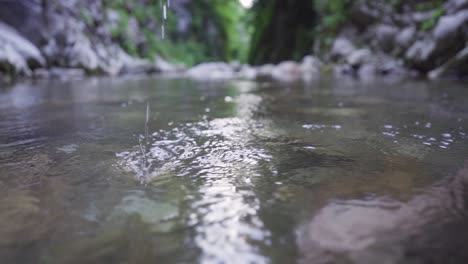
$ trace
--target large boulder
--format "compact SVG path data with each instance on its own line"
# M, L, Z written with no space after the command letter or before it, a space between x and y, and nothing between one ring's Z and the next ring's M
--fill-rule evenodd
M395 41L397 35L399 31L400 30L396 27L391 25L384 24L382 24L377 26L374 30L377 43L384 51L389 52L393 50L394 49Z
M348 56L354 51L356 50L355 46L353 44L349 39L342 37L338 37L334 42L330 52L330 56L332 60L337 61L345 59Z
M275 67L274 68L272 72L272 76L273 80L281 82L294 82L302 80L302 72L301 65L296 62L290 61L284 61L286 62L282 62Z
M405 55L406 62L409 66L414 68L419 71L425 72L429 71L434 68L434 62L432 58L438 44L431 38L425 38L425 39L417 41L408 49Z
M346 60L348 64L354 68L358 68L365 64L370 63L372 62L373 58L372 52L368 49L359 49L352 52L347 56Z
M415 26L408 26L402 30L398 33L395 39L395 43L397 52L400 52L405 50L410 47L410 46L413 42L414 41L416 36L417 30Z
M46 62L38 48L27 39L20 35L16 30L5 24L0 22L0 43L5 46L9 46L14 49L16 53L24 59L27 63L29 67L36 68L42 66L44 66Z
M464 37L466 38L466 32L468 25L468 10L464 10L452 15L447 15L440 18L435 28L434 27L433 35L437 41L441 42L450 43L451 41L455 41L460 39L461 35L465 35Z
M441 66L429 72L428 77L431 79L442 79L447 78L454 79L463 78L464 76L468 76L468 42L465 48L459 52L452 58Z
M99 65L99 61L96 53L93 49L90 42L87 38L84 37L67 47L66 46L65 53L67 60L67 65L65 66L82 68L89 72L97 72Z
M448 14L452 14L464 9L468 8L468 0L447 0L445 4L445 10L446 10Z
M20 74L28 76L32 73L26 62L23 56L16 51L9 43L0 43L0 71L9 74L7 75Z
M308 82L312 81L319 78L321 68L323 67L323 63L316 57L309 55L305 57L304 58L300 66L302 73L302 77L303 81Z

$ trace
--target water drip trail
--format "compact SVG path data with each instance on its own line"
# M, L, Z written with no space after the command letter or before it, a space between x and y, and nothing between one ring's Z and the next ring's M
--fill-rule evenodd
M149 128L148 123L149 125L150 106L149 102L147 102L146 109L146 115L144 127L145 133L143 140L144 140L144 146L143 144L141 136L139 139L139 147L143 158L143 162L142 166L143 178L139 180L142 183L146 183L148 178L149 178L148 172L150 165L149 161L148 163L147 153L149 150L149 144L148 140L149 136Z
M163 12L163 17L161 27L161 35L162 39L165 39L165 28L167 17L167 8L171 7L170 6L170 0L167 0L165 4L163 0L162 8Z

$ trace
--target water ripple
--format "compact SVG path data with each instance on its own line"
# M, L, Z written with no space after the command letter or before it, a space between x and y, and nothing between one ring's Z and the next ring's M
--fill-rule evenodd
M191 213L188 220L190 226L194 226L196 233L194 240L203 253L201 257L204 263L230 263L235 259L240 260L244 263L263 263L268 262L252 244L256 242L266 243L270 235L257 214L260 204L253 191L252 178L260 174L258 170L263 163L269 162L272 158L267 151L257 146L253 143L255 137L253 132L258 126L251 124L246 119L235 118L222 118L179 126L167 131L163 130L155 132L147 139L148 145L146 151L136 146L134 150L117 154L120 159L120 165L133 174L142 182L149 184L164 174L179 176L193 177L201 180L201 186L197 187L198 191L191 202Z

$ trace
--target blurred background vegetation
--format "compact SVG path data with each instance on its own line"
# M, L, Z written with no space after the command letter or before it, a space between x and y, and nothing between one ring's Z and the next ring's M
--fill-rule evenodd
M247 62L254 64L275 63L289 59L299 60L305 55L320 51L329 48L342 27L351 21L350 13L357 0L253 0L253 8L244 8L238 0L223 0L173 1L173 5L169 7L165 28L166 38L162 39L161 25L163 24L163 6L167 0L105 0L106 7L116 10L120 17L118 25L113 32L113 38L117 41L132 55L148 58L152 58L157 54L171 61L192 65L200 62L217 60ZM434 10L433 15L422 22L420 26L421 30L430 30L434 28L438 19L444 14L443 1L411 0L412 1L392 0L385 3L399 13L407 6L417 11ZM127 34L130 19L136 19L139 27L144 33L139 42L131 41Z
M167 19L163 19L163 5L172 5L164 0L143 1L113 0L105 0L106 7L118 13L118 23L112 33L113 39L121 44L129 54L145 58L153 58L158 55L173 62L191 65L202 62L216 60L231 61L235 60L245 62L247 58L250 31L249 26L250 14L240 4L237 0L214 0L182 1L177 2L173 1L172 6L167 7ZM136 20L137 28L144 34L136 41L131 38L130 20Z

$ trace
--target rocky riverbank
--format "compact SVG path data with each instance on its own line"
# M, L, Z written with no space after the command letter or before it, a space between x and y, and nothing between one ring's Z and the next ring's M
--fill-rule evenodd
M370 73L387 74L402 70L433 79L445 78L456 79L466 78L468 74L468 0L430 1L372 1L360 0L354 2L349 15L349 22L342 28L327 57L330 60L346 64L343 71L361 76L366 76Z
M21 0L17 1L1 1L0 6L0 74L5 78L13 79L19 77L46 78L72 78L98 74L107 75L154 73L180 70L180 67L171 64L157 56L152 60L139 58L131 56L119 45L112 38L113 23L112 16L108 15L102 1L60 1ZM100 21L90 25L85 21L83 13L85 11L93 16L92 21Z
M239 78L288 82L295 81L308 81L318 78L323 72L332 72L338 76L349 76L361 79L369 79L387 77L427 77L431 79L447 78L452 79L465 79L468 75L468 0L451 0L424 6L418 1L411 1L404 3L395 2L358 0L352 1L346 24L342 26L329 47L322 47L319 34L313 52L316 56L306 56L302 62L287 61L274 65L253 66L221 62L200 64L188 70L170 63L158 56L151 59L144 59L129 55L112 36L116 26L118 14L104 5L105 1L79 1L73 0L61 1L27 0L12 1L8 0L0 3L0 79L12 80L19 77L36 78L79 78L89 75L101 75L148 74L170 72L178 72L192 78L213 79Z

